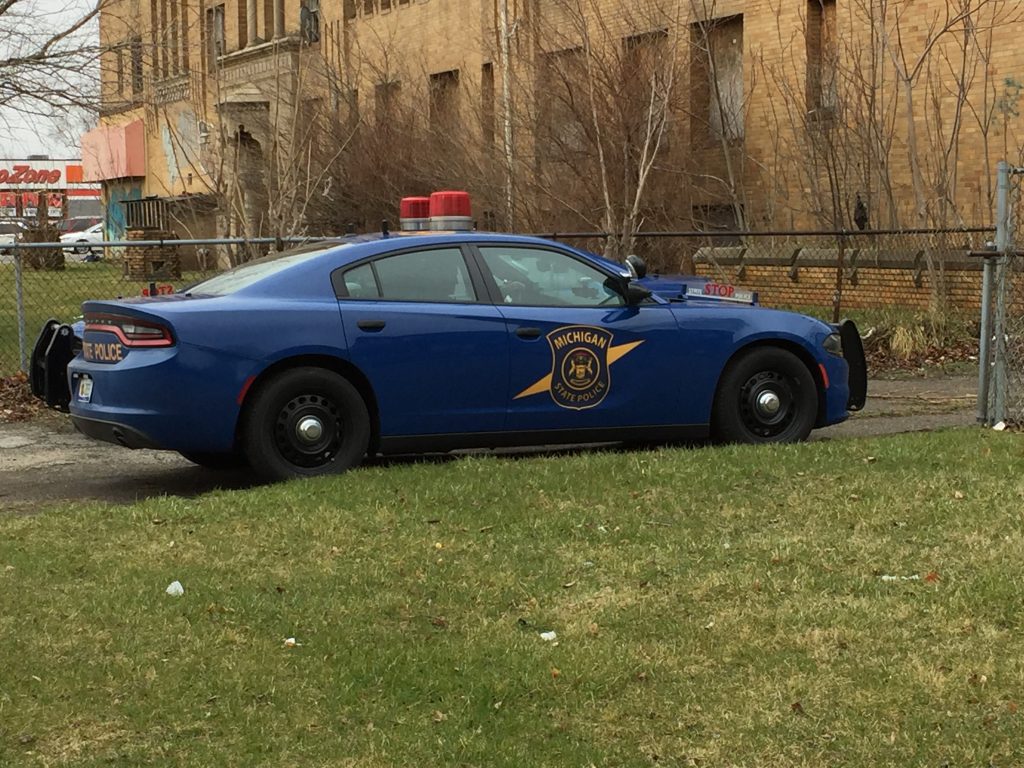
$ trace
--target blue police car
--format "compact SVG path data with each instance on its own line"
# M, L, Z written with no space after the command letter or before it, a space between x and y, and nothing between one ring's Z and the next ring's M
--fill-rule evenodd
M129 447L174 450L202 466L245 465L274 479L342 472L368 455L489 447L612 441L672 441L711 437L725 441L763 443L802 441L812 429L842 421L865 403L866 377L863 349L854 323L833 326L806 316L757 306L755 295L697 278L644 276L642 267L619 264L550 240L522 236L469 232L453 234L351 236L250 262L171 295L83 304L84 326L48 322L37 342L31 370L32 389L51 404L69 410L75 426L87 436Z

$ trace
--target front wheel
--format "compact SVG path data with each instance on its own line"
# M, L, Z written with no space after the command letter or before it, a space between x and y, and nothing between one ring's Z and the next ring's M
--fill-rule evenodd
M815 382L808 368L793 353L774 347L759 347L744 353L729 364L720 381L712 412L712 435L723 442L750 443L781 443L798 442L807 438L816 421L818 406L818 394Z
M285 371L275 376L255 392L243 416L242 439L243 450L253 469L259 474L275 480L338 473L357 465L365 455L370 440L370 421L365 402L353 385L340 375L324 369L305 367Z

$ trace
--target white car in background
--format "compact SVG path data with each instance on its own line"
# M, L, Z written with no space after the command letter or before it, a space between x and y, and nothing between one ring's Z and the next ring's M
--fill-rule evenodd
M100 221L80 231L73 231L60 235L60 241L64 245L65 257L72 257L78 260L93 261L97 257L102 256L102 248L97 248L93 245L104 241L104 223Z
M18 220L0 220L0 256L6 257L0 263L4 262L9 263L13 262L12 254L13 250L7 247L22 240L27 228L24 223Z

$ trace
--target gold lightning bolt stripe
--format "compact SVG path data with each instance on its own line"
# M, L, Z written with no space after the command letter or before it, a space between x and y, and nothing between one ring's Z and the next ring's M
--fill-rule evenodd
M607 354L607 363L610 365L614 363L644 342L642 340L616 346L610 347Z
M549 391L552 383L553 373L550 373L545 376L515 396L514 399L519 399ZM643 340L610 347L607 353L607 363L609 366L626 355L639 345L643 343Z

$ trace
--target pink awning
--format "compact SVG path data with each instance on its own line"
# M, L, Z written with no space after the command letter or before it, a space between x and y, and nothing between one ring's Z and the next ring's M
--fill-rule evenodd
M145 176L145 146L143 121L139 119L125 124L101 126L89 132L82 137L82 158L85 182L93 182L121 178Z

